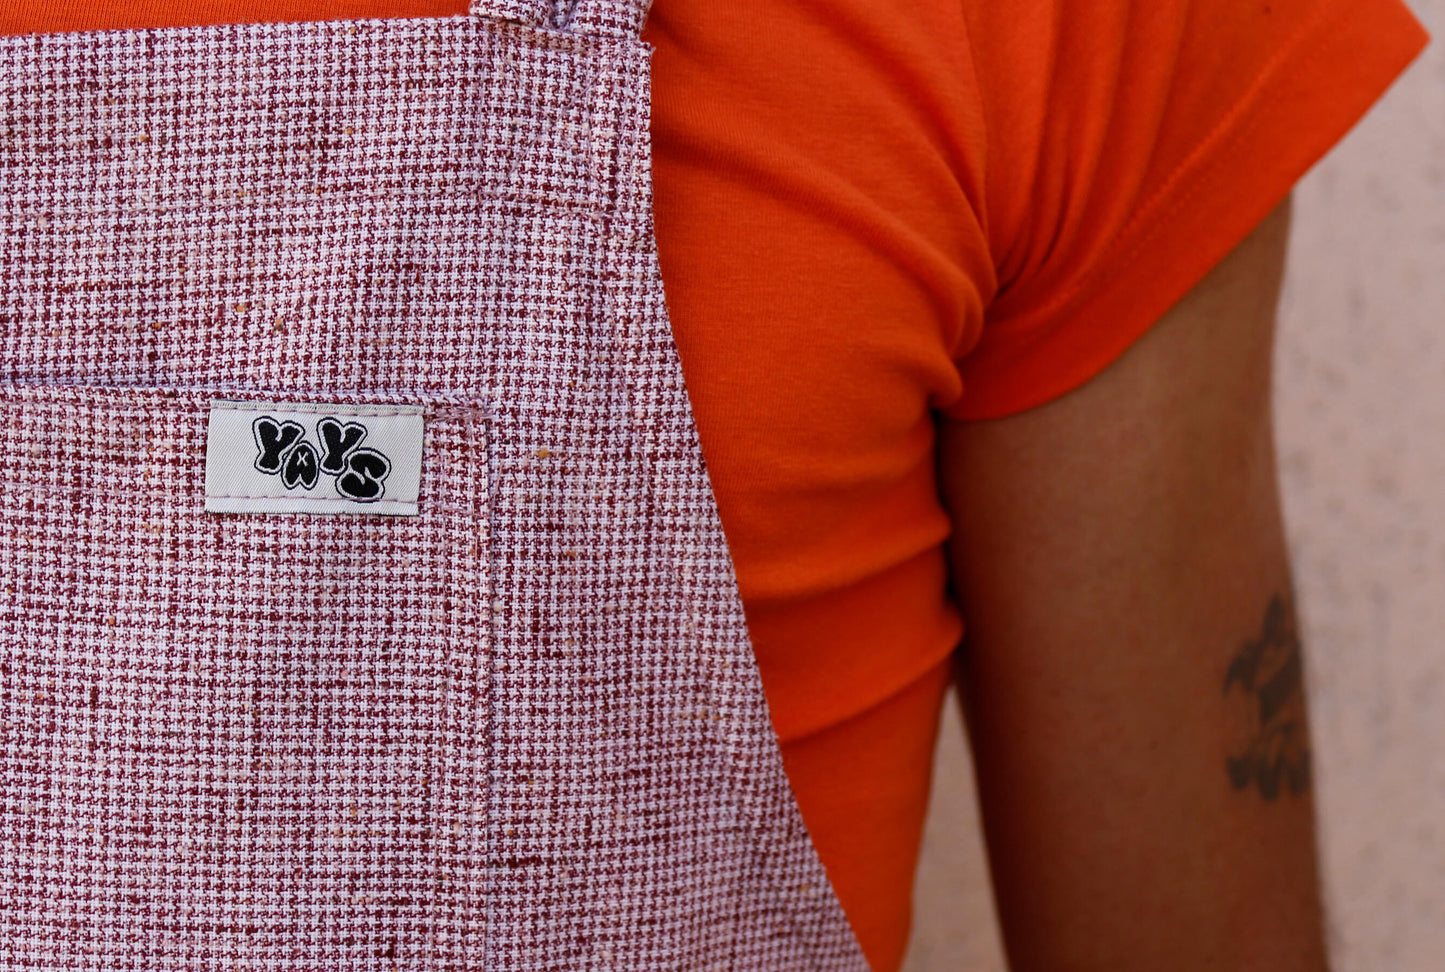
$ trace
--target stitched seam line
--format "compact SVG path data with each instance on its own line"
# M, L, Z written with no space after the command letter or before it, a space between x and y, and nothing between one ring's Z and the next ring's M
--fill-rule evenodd
M349 506L372 507L387 503L402 505L416 505L420 500L383 499L372 501L346 500L341 498L292 496L281 494L262 494L254 495L232 494L221 494L207 493L205 499L283 499L318 504L339 504Z
M234 411L251 412L255 411L300 412L321 414L325 412L334 412L354 417L381 418L407 416L423 416L425 412L419 407L413 410L384 412L356 411L343 404L335 406L319 406L291 405L280 403L259 402L254 405L246 404L212 404L212 411Z

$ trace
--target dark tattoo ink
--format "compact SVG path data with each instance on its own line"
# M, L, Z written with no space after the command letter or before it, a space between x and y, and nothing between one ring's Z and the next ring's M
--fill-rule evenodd
M1243 749L1227 757L1227 771L1232 785L1239 791L1256 784L1264 799L1274 801L1286 787L1293 795L1305 792L1310 784L1310 761L1304 705L1303 667L1300 640L1293 606L1286 597L1276 594L1267 608L1259 638L1246 642L1229 666L1224 683L1224 696L1241 693L1248 704L1244 712L1247 729Z

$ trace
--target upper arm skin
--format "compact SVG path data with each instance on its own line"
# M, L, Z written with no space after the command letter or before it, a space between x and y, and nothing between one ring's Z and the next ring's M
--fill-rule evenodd
M1270 375L1275 311L1289 218L1287 201L1121 358L1085 386L1043 407L996 421L944 424L939 433L944 496L956 526L950 557L969 629L960 671L1005 942L1014 972L1252 970L1299 972L1325 969L1299 660L1271 432Z

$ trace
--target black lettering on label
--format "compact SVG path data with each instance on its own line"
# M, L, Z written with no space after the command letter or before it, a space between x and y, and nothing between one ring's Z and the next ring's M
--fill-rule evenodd
M292 449L286 458L282 472L282 481L288 490L300 485L309 490L315 486L319 477L319 461L315 450L308 442L301 442Z
M280 422L269 416L255 418L252 426L253 434L258 451L254 466L260 472L270 474L281 472L286 455L304 436L305 428L292 420Z
M368 433L366 427L359 423L351 422L343 423L332 417L321 418L317 425L317 433L323 452L320 465L322 472L334 476L340 475L347 470L346 460L348 455L362 443Z
M346 461L347 470L336 479L336 489L341 495L360 502L368 502L380 499L384 492L384 482L390 470L390 462L381 452L367 448L357 448L348 455Z

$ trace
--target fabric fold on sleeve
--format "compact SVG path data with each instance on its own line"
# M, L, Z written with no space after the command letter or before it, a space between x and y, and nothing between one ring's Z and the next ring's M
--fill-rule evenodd
M1177 144L1152 146L1151 164L1171 151L1180 152L1178 163L1140 179L1132 173L1113 172L1114 181L1137 179L1130 187L1136 205L1106 239L1077 247L1088 259L1056 271L1071 258L1062 252L1034 287L1026 278L999 295L976 342L958 357L963 395L943 411L952 419L969 420L1002 417L1046 403L1079 386L1103 370L1156 322L1288 195L1294 184L1355 124L1425 46L1429 35L1399 0L1344 0L1325 4L1302 22L1290 41L1262 62L1253 80L1214 118L1203 118L1196 133L1176 118L1156 134ZM1074 199L1047 216L1061 225L1029 228L1036 236L1063 235L1062 220L1087 208L1088 200ZM1172 77L1169 84L1198 100L1210 78ZM1104 179L1078 180L1087 193Z

